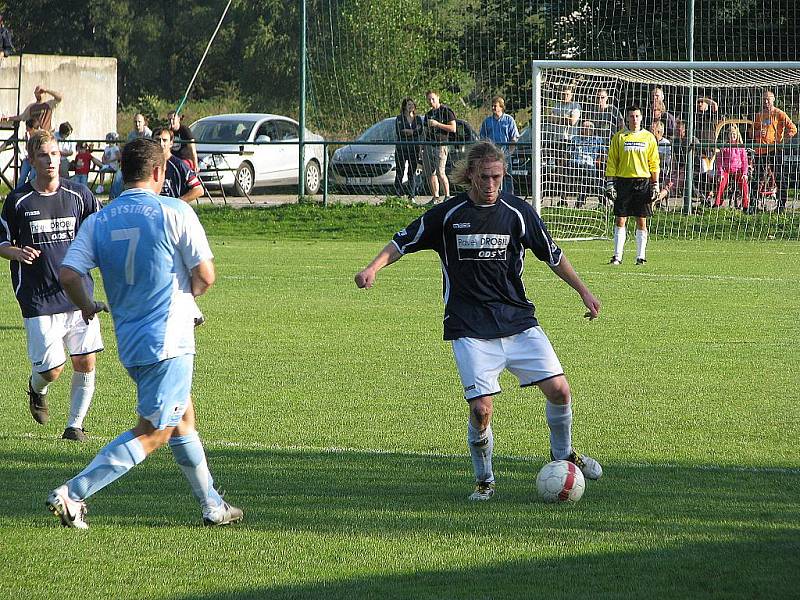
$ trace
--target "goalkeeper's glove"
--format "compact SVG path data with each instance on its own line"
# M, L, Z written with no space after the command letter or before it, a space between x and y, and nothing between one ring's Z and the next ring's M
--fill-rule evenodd
M654 182L652 183L651 192L651 202L653 202L657 200L660 193L660 187L658 182Z
M611 201L616 201L617 197L617 193L614 180L606 180L605 187L605 194Z

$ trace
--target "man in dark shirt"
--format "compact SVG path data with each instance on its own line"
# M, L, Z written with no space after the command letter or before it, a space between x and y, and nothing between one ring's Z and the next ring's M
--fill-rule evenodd
M449 182L446 173L446 166L449 146L437 144L435 142L448 142L450 134L455 134L457 128L456 117L451 108L441 103L437 91L428 91L425 96L431 108L426 114L424 122L426 127L426 139L430 144L423 147L423 165L425 174L428 178L432 194L431 204L441 203L440 190L446 199L450 195Z
M98 320L84 323L80 310L68 299L57 278L61 263L82 222L99 209L99 204L89 189L84 185L59 178L60 154L57 141L51 132L40 130L33 133L28 143L28 154L37 173L35 180L10 193L5 200L0 217L0 255L10 261L12 286L21 308L27 339L28 354L33 367L28 388L30 412L36 421L44 426L50 416L46 399L49 384L59 377L66 361L65 344L70 355L73 368L70 413L63 438L78 441L86 440L82 425L89 408L95 388L95 353L103 349ZM86 284L91 290L92 280L87 277Z
M599 479L603 470L596 460L575 451L571 444L572 415L570 389L557 356L535 317L534 306L526 296L522 279L524 251L529 249L577 292L588 310L586 316L592 320L599 314L600 304L576 273L531 206L519 198L500 191L506 167L505 154L489 141L481 141L472 146L454 174L454 181L470 186L468 190L431 209L395 235L393 239L354 280L359 288L372 288L378 271L409 253L427 249L436 251L440 258L444 277L444 339L451 341L466 400L470 406L468 440L476 481L470 500L489 500L494 494L494 475L492 469L493 435L490 424L493 408L493 397L500 392L499 375L506 367L518 378L521 386L537 385L547 398L546 413L550 434L551 457L574 462L588 479Z
M173 147L172 153L187 162L188 166L193 170L198 169L198 158L196 150L194 135L189 127L181 123L181 116L174 111L168 113L169 127L173 132L176 139L176 143Z
M14 53L14 49L12 41L12 35L10 30L6 26L4 22L4 16L0 13L0 58L10 56Z
M168 128L160 128L153 131L153 138L161 145L168 157L166 175L160 195L177 198L189 203L201 196L203 192L202 184L194 171L182 160L170 153L174 138L172 130Z

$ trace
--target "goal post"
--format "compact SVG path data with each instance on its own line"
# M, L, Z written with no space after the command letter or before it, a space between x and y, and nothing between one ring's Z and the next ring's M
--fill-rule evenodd
M654 207L651 233L685 237L798 238L800 226L800 195L799 190L800 140L794 124L800 122L800 62L650 61L596 61L544 60L532 62L531 135L530 142L531 196L535 208L559 237L584 239L610 236L611 210L602 193L607 145L613 133L623 125L625 106L639 105L643 112L643 129L659 130L659 152L662 163L660 179L664 195ZM730 164L730 157L747 151L746 165ZM763 95L769 95L780 112L765 109Z

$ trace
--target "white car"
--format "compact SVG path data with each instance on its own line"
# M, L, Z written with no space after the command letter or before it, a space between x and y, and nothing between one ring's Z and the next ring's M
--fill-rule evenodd
M299 125L295 120L279 115L255 113L243 113L211 116L200 119L190 126L195 139L199 164L198 174L206 188L223 186L232 189L235 195L249 195L255 187L297 185L299 161ZM305 144L303 180L305 184L305 193L311 195L317 194L320 188L324 149L323 144ZM325 138L306 129L305 142L322 142Z

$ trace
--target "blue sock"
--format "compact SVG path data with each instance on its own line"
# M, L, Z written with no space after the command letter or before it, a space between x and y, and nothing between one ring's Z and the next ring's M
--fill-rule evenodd
M67 483L69 495L73 500L84 500L127 473L131 469L146 458L146 454L139 440L134 436L133 432L129 430L117 437L104 447L100 451L86 468Z
M193 494L203 509L221 506L224 501L214 487L213 478L208 467L204 450L199 435L196 431L182 436L174 436L170 438L169 444L177 463L190 484Z
M493 433L490 426L481 431L475 428L470 421L468 424L468 444L472 461L476 481L490 483L495 481L492 468L493 440Z

